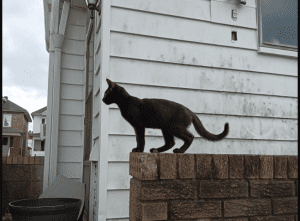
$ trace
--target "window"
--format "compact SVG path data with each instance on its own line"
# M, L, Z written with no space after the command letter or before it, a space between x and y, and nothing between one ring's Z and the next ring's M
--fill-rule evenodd
M2 145L8 145L8 137L2 137Z
M42 124L45 124L45 119L42 119Z
M13 137L10 137L10 147L13 147Z
M41 151L44 151L45 141L41 141Z
M4 114L3 117L3 127L11 127L11 124L12 114Z
M259 46L261 47L293 51L298 51L298 42L297 44L298 36L298 9L297 11L298 4L298 0L280 0L282 1L274 0L258 0L258 9L259 41Z

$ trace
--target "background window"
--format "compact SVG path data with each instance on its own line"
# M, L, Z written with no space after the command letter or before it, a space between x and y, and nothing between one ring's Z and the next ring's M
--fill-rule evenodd
M41 141L41 151L44 151L45 141Z
M7 145L8 143L8 137L2 137L2 145Z
M42 119L42 124L45 124L45 119Z
M3 127L11 127L11 124L12 114L4 114L3 117Z
M13 137L10 137L10 147L13 147Z
M298 36L298 9L297 11L298 4L298 0L280 0L282 1L274 0L259 0L259 6L258 4L259 12L259 24L260 46L267 47L289 50L297 51L298 47L298 42L297 44Z

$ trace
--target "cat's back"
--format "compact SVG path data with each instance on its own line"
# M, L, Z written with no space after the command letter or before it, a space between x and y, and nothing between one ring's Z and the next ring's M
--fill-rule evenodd
M148 99L142 99L142 101L141 108L152 113L154 112L158 112L163 114L165 113L170 114L174 113L183 112L189 111L190 110L186 107L180 104L173 101L162 99L152 99L146 98Z

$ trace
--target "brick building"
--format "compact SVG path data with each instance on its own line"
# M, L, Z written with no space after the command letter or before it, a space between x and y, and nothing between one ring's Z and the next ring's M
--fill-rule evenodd
M27 110L14 103L11 101L9 101L7 96L2 97L2 155L6 155L10 152L11 155L20 155L25 156L26 139L28 131L28 123L32 121L30 116Z

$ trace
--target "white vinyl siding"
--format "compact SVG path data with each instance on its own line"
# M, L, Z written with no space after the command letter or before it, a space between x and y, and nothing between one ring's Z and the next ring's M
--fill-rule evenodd
M83 141L82 143L83 135L83 115L84 111L83 90L84 61L85 45L84 39L85 35L85 24L86 14L85 10L78 8L71 7L69 13L66 29L64 43L62 48L61 75L60 111L59 134L57 160L58 164L57 169L59 174L66 176L66 177L81 181L82 179Z
M186 153L225 154L297 155L298 125L297 59L284 56L274 56L257 53L258 42L255 0L248 0L245 6L239 5L233 0L214 0L210 1L202 0L147 0L143 1L133 0L111 0L111 9L109 79L121 85L132 95L141 98L161 98L171 100L183 104L193 111L200 119L207 130L215 134L223 131L225 122L229 123L230 131L228 137L220 142L211 142L203 139L195 131L194 127L190 126L190 130L195 136L194 141ZM107 188L107 220L129 220L129 191L130 187L129 164L129 154L136 145L134 129L122 117L117 105L109 105ZM149 152L150 148L162 146L164 141L160 130L146 129L145 142L145 152ZM173 149L181 146L183 141L175 138L175 147L165 153L173 153ZM237 21L231 18L231 9L237 9ZM237 41L232 42L231 35L232 31L237 31Z

